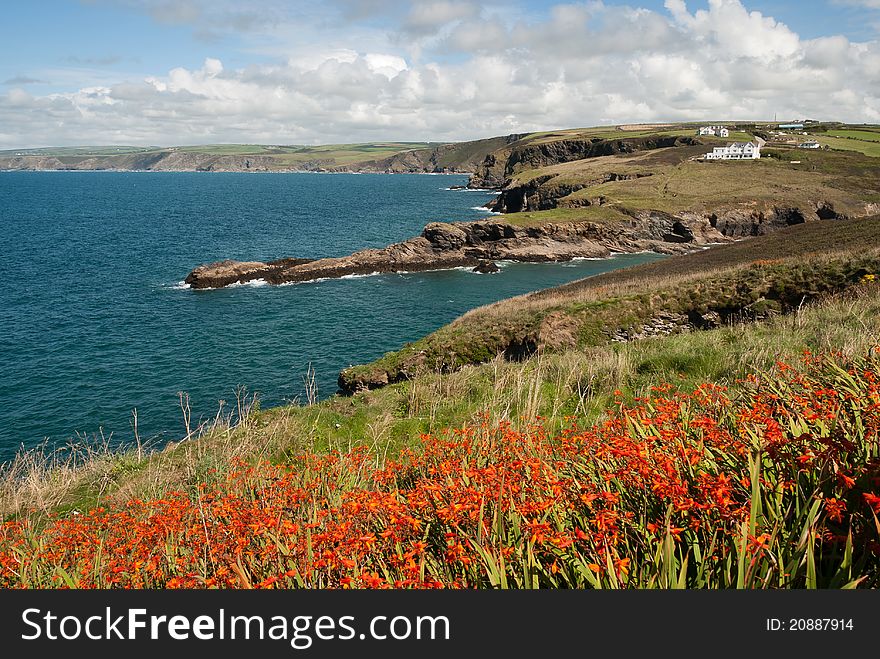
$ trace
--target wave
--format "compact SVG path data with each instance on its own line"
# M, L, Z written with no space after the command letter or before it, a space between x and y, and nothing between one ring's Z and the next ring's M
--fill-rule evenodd
M356 279L369 277L381 274L384 274L378 271L375 271L370 273L356 274L343 275L337 278L340 279ZM323 279L328 279L327 277Z
M251 287L260 287L268 285L268 283L265 279L261 278L257 278L246 282L235 282L226 286L226 288Z
M449 187L439 188L446 191L467 192L471 192L490 193L494 195L500 194L500 191L491 189L475 188Z
M278 287L293 286L303 284L308 284L338 280L348 280L365 278L383 274L395 274L393 273L384 273L377 271L369 273L353 274L344 275L336 277L319 277L311 279L298 281L284 282L277 285Z
M469 208L472 210L480 211L489 215L502 215L502 213L490 210L483 206L474 206Z

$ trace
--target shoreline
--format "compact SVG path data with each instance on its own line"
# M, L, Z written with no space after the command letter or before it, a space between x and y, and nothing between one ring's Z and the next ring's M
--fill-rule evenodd
M268 286L273 286L278 288L319 283L330 281L360 279L386 275L414 275L441 272L461 271L479 275L488 274L475 271L471 266L451 266L425 270L377 271L344 275L337 277L322 277L314 279L272 284L263 279L258 278L244 282L234 282L225 286L213 287L194 288L183 280L176 282L162 285L166 290L189 291L214 291L240 287L262 288ZM633 256L643 254L655 254L661 257L671 256L654 250L646 249L638 251L612 251L606 256L597 257L577 256L565 260L551 261L519 260L511 259L500 259L494 262L500 271L513 264L528 265L552 264L564 267L568 264L588 261L593 262L609 261L622 256ZM694 249L694 250L709 249L713 246L722 245L728 243L712 243Z
M655 213L643 218L632 218L628 224L607 224L588 221L521 226L508 223L490 214L487 218L468 222L433 222L426 225L420 235L379 249L363 249L346 256L314 259L285 257L269 261L240 261L227 259L197 266L182 280L193 289L215 289L261 280L272 286L357 275L444 270L455 268L479 268L485 273L498 270L494 262L506 260L517 262L566 262L576 258L606 258L615 253L631 253L649 251L665 254L688 253L713 243L730 242L704 218L684 219Z

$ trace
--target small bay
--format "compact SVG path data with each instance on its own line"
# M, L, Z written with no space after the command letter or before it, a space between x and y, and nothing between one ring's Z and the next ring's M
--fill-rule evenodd
M462 270L365 276L276 287L249 285L195 292L179 285L192 267L223 258L265 260L286 256L317 257L343 255L362 248L379 247L418 234L427 222L475 220L488 216L480 207L492 197L490 192L447 189L467 182L467 176L332 174L145 173L131 172L13 172L0 174L0 461L10 459L21 445L31 447L48 437L53 443L101 431L115 442L132 441L131 410L137 408L141 437L178 438L185 433L177 392L189 393L194 420L214 415L221 399L233 405L237 386L259 395L263 407L302 397L304 374L312 367L321 398L334 394L339 369L368 361L432 331L471 308L511 296L661 257L653 254L620 255L610 259L551 264L503 263L501 273L483 276Z

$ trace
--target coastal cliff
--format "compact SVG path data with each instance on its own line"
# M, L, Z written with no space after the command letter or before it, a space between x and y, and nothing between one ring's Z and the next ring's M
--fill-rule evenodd
M472 173L493 152L521 139L524 135L514 134L465 142L434 144L420 149L409 143L385 143L318 146L221 145L197 147L134 148L122 153L102 153L105 149L97 148L91 153L79 153L77 149L70 151L63 148L0 152L0 171L169 171L252 172L407 173Z
M514 141L511 146L496 151L487 155L474 172L469 185L473 188L500 189L507 185L514 174L524 170L537 169L545 166L598 157L647 151L663 148L702 145L701 141L693 137L671 136L650 136L648 137L607 139L599 137L566 139L555 139L551 141L531 142Z

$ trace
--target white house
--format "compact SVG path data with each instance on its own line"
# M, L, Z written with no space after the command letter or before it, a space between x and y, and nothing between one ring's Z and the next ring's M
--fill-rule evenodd
M822 145L818 142L813 140L809 140L802 143L798 144L798 148L809 149L819 149Z
M715 126L704 126L699 129L698 134L701 136L716 136L720 137L725 138L729 136L729 130L723 126L717 125Z
M703 157L708 160L725 159L759 159L761 146L757 143L749 142L735 142L723 147L715 147L711 153L708 153Z

